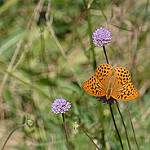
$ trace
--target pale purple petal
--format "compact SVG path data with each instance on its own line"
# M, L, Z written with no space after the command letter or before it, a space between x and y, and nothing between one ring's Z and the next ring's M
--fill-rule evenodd
M112 40L111 32L108 30L104 28L100 27L100 28L94 31L93 34L92 39L93 37L93 43L98 46L98 47L103 46L110 42L111 38Z
M59 98L57 99L56 99L52 105L50 106L52 106L51 111L52 109L53 113L57 114L60 113L64 113L68 111L69 111L69 109L71 106L70 102L66 102L68 101L63 98Z

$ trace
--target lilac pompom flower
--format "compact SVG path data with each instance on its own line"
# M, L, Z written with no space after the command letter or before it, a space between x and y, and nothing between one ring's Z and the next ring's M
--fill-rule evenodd
M62 115L64 126L66 138L67 146L69 150L69 143L67 133L66 125L65 118L65 114L64 113L68 111L69 111L69 109L71 106L70 102L66 102L68 101L62 97L63 98L60 98L56 99L52 105L51 104L52 108L51 108L53 112L53 113L57 114L61 113Z
M70 102L67 102L67 100L63 98L59 98L57 99L56 99L52 105L50 106L52 106L51 111L52 109L53 113L57 114L62 113L66 113L64 112L69 111L69 109L71 106Z
M98 47L103 46L110 42L111 38L112 40L111 32L108 30L104 28L101 27L99 28L93 32L93 37L92 35L93 41L93 43L97 45Z

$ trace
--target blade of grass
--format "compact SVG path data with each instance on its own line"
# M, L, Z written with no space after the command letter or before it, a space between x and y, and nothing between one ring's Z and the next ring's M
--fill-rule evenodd
M0 47L0 56L2 56L5 51L12 46L18 41L19 41L20 37L21 39L22 33L20 33L18 34L12 38L10 39L4 44Z
M12 69L12 71L16 70L17 68L21 63L22 62L23 62L25 58L28 51L30 51L30 49L34 41L35 43L36 39L37 41L41 35L39 35L33 38L30 38L30 34L29 36L29 40L27 44L25 45L20 57L18 59L16 63ZM43 33L44 34L46 31L43 32Z
M9 0L5 2L0 8L0 14L1 14L6 11L11 7L17 3L19 1L17 0Z
M25 33L18 43L17 42L17 47L8 66L7 72L8 71L9 73L12 69L14 63L18 55L18 53L19 53L22 46L24 37L25 37L27 31L29 31L32 24L32 21L35 17L37 20L37 16L39 17L37 14L41 12L41 8L43 8L40 6L43 6L44 2L43 0L40 0L35 9L34 10L33 14L32 14L31 18L28 23L25 30L26 32L23 33ZM2 80L0 87L0 97L1 97L0 104L2 107L3 102L2 104L2 91L4 87L9 75L6 73L5 74Z
M5 68L1 66L1 69L10 76L20 81L29 87L34 89L38 91L49 100L52 98L50 97L43 91L38 87L30 83L30 81L26 81L18 77L18 76L11 72L8 72Z

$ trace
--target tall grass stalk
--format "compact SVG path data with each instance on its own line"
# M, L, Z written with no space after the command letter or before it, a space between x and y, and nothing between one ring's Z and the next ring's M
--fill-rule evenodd
M92 57L93 67L94 71L95 71L97 67L96 62L95 52L94 47L92 36L93 32L92 31L92 25L91 21L90 8L90 3L89 1L88 6L85 1L85 0L84 1L84 3L87 15L88 25L88 30L89 34L90 42L92 53Z

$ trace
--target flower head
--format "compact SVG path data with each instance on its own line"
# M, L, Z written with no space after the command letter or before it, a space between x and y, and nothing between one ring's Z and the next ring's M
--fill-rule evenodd
M111 38L112 40L111 32L108 30L104 28L101 27L99 28L93 32L93 37L92 35L93 41L93 43L97 45L98 47L103 46L110 42Z
M30 119L28 119L27 122L28 127L33 127L34 125L34 121Z
M67 102L67 100L63 98L60 98L56 99L52 105L52 108L51 108L54 114L55 112L55 114L62 113L66 113L64 112L69 111L69 109L71 106L70 102Z
M107 104L105 103L109 104L107 103L114 104L114 101L115 99L111 97L107 100L106 96L101 96L103 97L96 97L96 99L100 99L97 101L103 101L103 104Z

